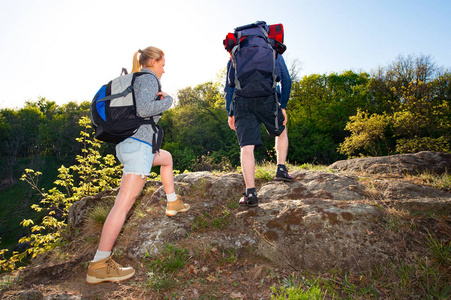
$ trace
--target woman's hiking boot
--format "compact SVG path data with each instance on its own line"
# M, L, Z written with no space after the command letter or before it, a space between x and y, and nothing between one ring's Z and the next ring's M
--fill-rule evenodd
M251 193L249 194L243 193L243 197L240 199L239 204L240 206L244 206L253 207L258 206L258 199L256 193Z
M276 178L275 176L274 180L281 181L292 181L292 176L288 174L288 171L285 165L277 165Z
M177 199L175 201L169 202L167 203L166 214L168 216L174 216L178 213L181 212L185 212L189 210L190 209L190 205L188 204L184 204L182 200L180 195L177 195Z
M95 262L91 262L88 268L88 273L86 279L87 282L93 284L100 283L106 281L121 281L126 280L130 278L135 274L135 270L131 267L123 267L117 263L110 256Z

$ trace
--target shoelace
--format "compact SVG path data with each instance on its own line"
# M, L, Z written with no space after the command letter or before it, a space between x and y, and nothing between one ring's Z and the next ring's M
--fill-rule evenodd
M107 273L109 274L111 269L119 270L121 267L120 265L110 258L106 261L107 267Z

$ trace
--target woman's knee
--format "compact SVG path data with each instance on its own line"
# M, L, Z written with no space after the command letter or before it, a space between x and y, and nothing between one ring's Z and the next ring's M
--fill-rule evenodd
M168 166L172 166L173 165L173 161L172 156L170 152L164 150L160 150L160 152L155 156L154 161L154 165Z
M114 208L120 211L124 211L127 213L131 208L139 195L139 194L127 192L122 191L122 194L120 191L115 200Z
M166 151L165 152L167 156L167 160L172 164L173 160L172 155L170 152Z

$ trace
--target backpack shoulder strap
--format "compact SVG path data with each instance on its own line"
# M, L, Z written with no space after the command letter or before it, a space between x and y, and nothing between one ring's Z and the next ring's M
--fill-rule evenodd
M164 133L162 128L158 125L155 123L154 118L156 116L161 116L162 114L161 112L160 114L153 116L147 117L145 118L137 116L139 118L138 121L140 125L146 124L150 124L152 126L154 133L152 139L152 151L154 154L159 151L162 144L162 141ZM133 89L133 83L135 78L142 75L146 74L154 76L157 81L158 87L158 91L161 92L161 86L160 82L158 78L154 73L144 72L136 72L132 81L131 85L132 91Z
M154 76L157 81L158 87L158 91L161 92L161 85L160 81L156 75L154 73L146 72L138 71L140 72L131 73L133 74L133 78L131 82L132 87L134 82L134 81L138 76L145 75L145 74Z

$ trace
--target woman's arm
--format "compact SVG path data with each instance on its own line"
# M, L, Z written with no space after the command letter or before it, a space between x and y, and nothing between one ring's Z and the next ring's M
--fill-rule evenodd
M151 74L146 74L140 76L135 79L134 88L135 93L137 110L137 114L142 117L148 117L152 116L157 115L169 109L173 102L173 98L165 93L159 94L159 88L158 81L155 75ZM154 100L157 98L157 94L164 96L161 100Z

